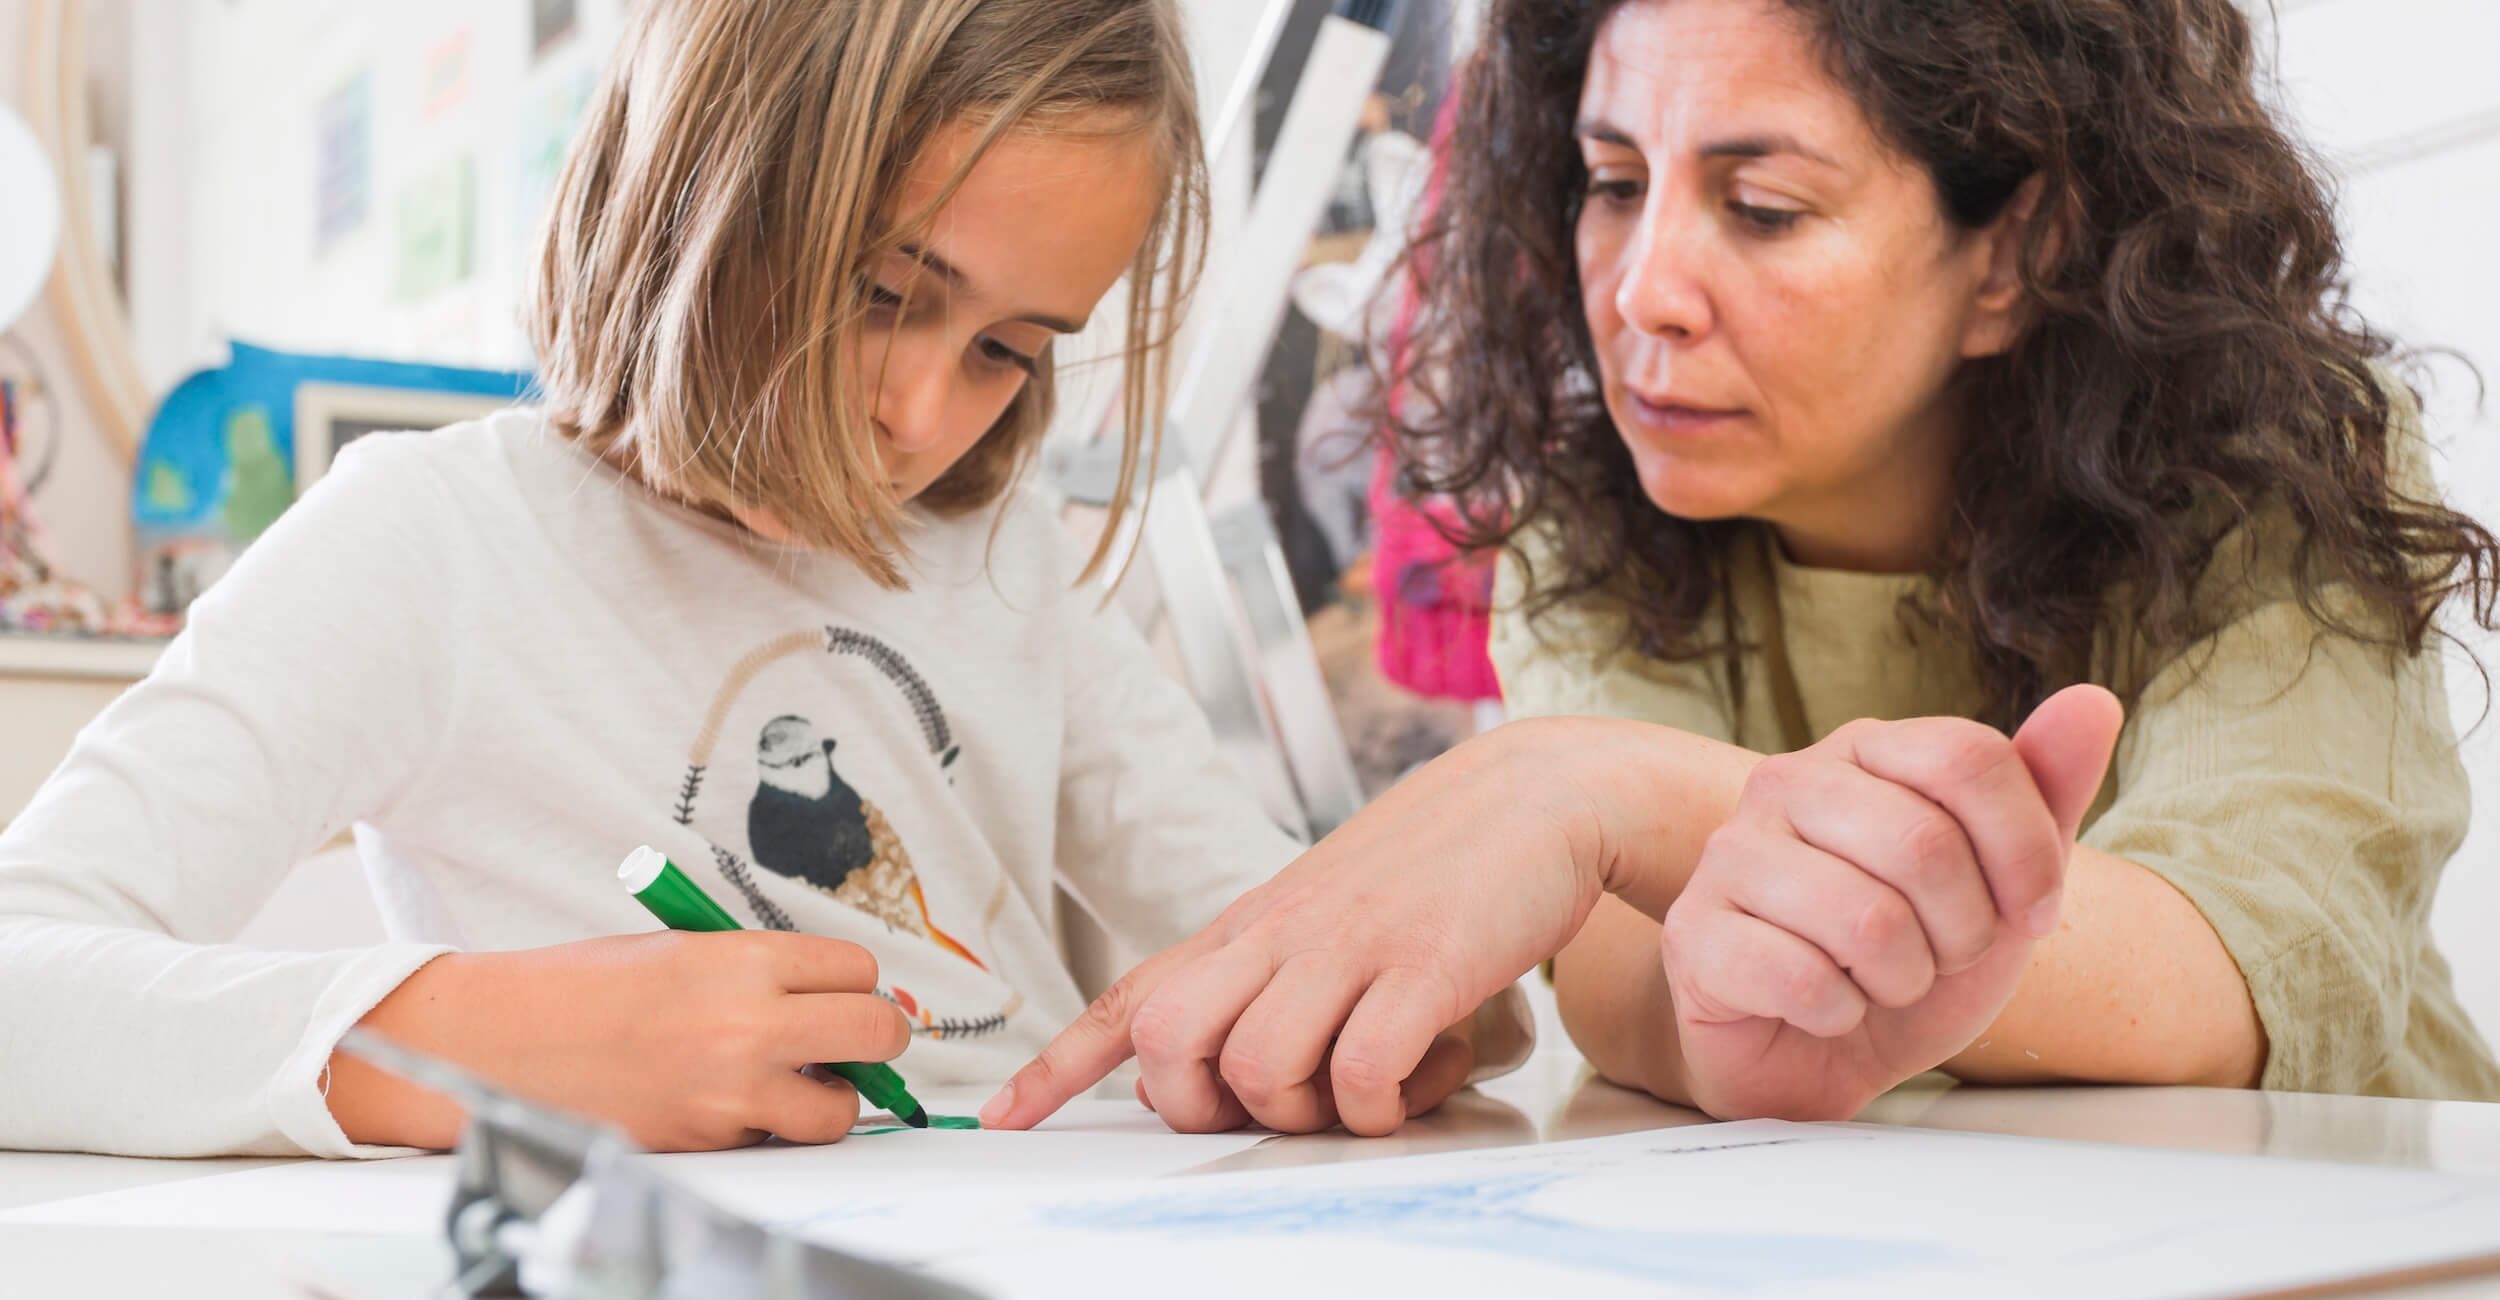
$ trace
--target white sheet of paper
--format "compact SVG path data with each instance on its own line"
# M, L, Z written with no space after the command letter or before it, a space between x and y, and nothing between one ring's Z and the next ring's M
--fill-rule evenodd
M656 1156L666 1174L737 1212L768 1223L810 1222L863 1198L881 1202L902 1194L1032 1183L1062 1184L1157 1177L1190 1169L1248 1148L1271 1134L1176 1135L1133 1101L1074 1101L1043 1126L1031 1132L947 1131L861 1132L830 1148L780 1146ZM309 1162L185 1180L28 1206L0 1214L0 1222L122 1225L414 1235L439 1235L451 1191L452 1161L445 1155L383 1160ZM933 1113L968 1114L983 1098L923 1097Z
M2500 1180L1986 1136L1756 1121L1542 1145L1204 1177L1152 1186L1027 1187L850 1205L805 1227L809 1237L1017 1297L1164 1296L1183 1282L1192 1296L1260 1298L1297 1294L1628 1295L2072 1296L2240 1294L2500 1253Z
M671 1175L746 1215L852 1251L915 1265L1005 1296L1110 1298L1172 1294L1268 1300L1279 1294L1618 1295L1975 1296L2196 1296L2282 1289L2500 1253L2500 1181L2421 1172L2167 1152L2006 1137L1768 1121L1667 1129L1579 1141L1159 1180L1255 1144L1260 1134L1178 1137L1128 1103L1082 1102L1036 1134L937 1132L862 1134L832 1149L782 1148L660 1157ZM0 1221L435 1235L449 1189L450 1161L432 1156L394 1162L297 1164L79 1198L0 1213Z

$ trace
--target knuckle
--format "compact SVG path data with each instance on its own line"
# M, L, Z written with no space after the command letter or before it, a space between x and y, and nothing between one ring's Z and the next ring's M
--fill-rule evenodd
M1133 977L1123 977L1110 986L1088 1006L1079 1022L1096 1031L1114 1031L1129 1023L1134 1012L1137 993Z
M1775 976L1775 989L1783 1005L1794 1013L1807 1014L1821 1011L1831 999L1828 974L1807 961L1794 961L1784 964Z
M762 1055L773 1038L771 1029L760 1016L744 1013L732 1013L716 1019L706 1034L707 1044L715 1056L734 1064L741 1064Z
M1980 783L1995 773L2013 754L2010 739L1983 724L1963 719L1940 720L1933 748L1933 769L1940 778L1955 785L1970 785Z
M1338 1095L1364 1095L1393 1089L1402 1081L1397 1072L1378 1057L1368 1052L1339 1053L1332 1059L1330 1073L1331 1083Z
M1181 1055L1185 1032L1180 1012L1159 1002L1151 1002L1138 1010L1130 1024L1130 1039L1140 1057L1156 1060L1171 1060Z
M782 946L793 938L776 932L744 931L731 937L725 946L732 950L738 969L751 976L769 976L777 973ZM710 960L713 954L706 952L703 959ZM688 936L699 941L703 936Z
M1861 961L1872 960L1894 951L1916 931L1917 921L1911 908L1896 896L1884 896L1863 906L1851 925L1848 942L1854 957Z
M1225 1084L1245 1105L1255 1108L1269 1105L1281 1094L1288 1081L1280 1077L1282 1072L1273 1059L1261 1048L1242 1044L1237 1040L1227 1044L1219 1059L1219 1073Z
M1949 880L1956 866L1966 855L1966 840L1959 823L1939 812L1928 812L1918 816L1902 829L1895 850L1895 862L1898 878L1904 883L1920 886L1941 885Z

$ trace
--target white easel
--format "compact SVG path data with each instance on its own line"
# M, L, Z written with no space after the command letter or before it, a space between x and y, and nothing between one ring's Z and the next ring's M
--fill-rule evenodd
M1289 283L1320 220L1388 53L1403 0L1340 0L1320 25L1239 238L1212 261L1204 304L1211 327L1182 360L1168 420L1168 451L1146 512L1135 512L1113 555L1141 554L1193 689L1222 739L1256 738L1299 803L1304 830L1313 840L1354 815L1364 797L1272 526L1258 502L1209 516L1202 486L1240 423L1287 308ZM1253 130L1252 103L1293 0L1264 0L1264 9L1208 141L1215 156ZM1116 480L1117 439L1053 447L1048 466L1052 482L1074 503L1107 506Z

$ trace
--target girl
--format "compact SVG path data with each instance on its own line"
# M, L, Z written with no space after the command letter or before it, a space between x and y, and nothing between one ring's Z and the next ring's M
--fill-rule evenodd
M1427 398L1399 441L1423 487L1473 503L1472 541L1506 546L1493 648L1511 710L1531 718L1429 769L1106 999L1154 1036L1094 1016L1022 1073L995 1117L1022 1124L1134 1048L1165 1117L1185 1126L1342 1115L1365 1132L1397 1126L1402 1078L1448 1013L1551 955L1565 1025L1607 1077L1725 1116L1843 1117L1922 1070L1993 1082L2083 1080L2500 1099L2500 1071L2456 1000L2425 915L2468 812L2432 619L2452 594L2492 627L2500 544L2430 492L2408 394L2382 368L2392 348L2338 307L2339 251L2326 191L2255 91L2248 21L2226 0L1497 0L1457 133L1416 373Z
M1050 415L1054 349L1129 275L1126 490L1152 456L1160 349L1203 230L1203 175L1191 81L1172 0L647 0L595 99L556 194L533 308L545 406L431 434L365 440L203 600L157 672L98 720L0 845L0 1145L150 1154L367 1153L452 1143L457 1111L333 1048L359 1022L525 1092L609 1119L658 1149L841 1137L857 1097L798 1073L812 1061L907 1059L917 1086L1002 1076L1085 1004L1065 944L1094 928L1147 952L1187 934L1294 850L1220 767L1202 719L1126 627L1068 589L1103 561L1071 562L1054 515L1014 487ZM293 955L222 947L294 861L351 826L395 941L366 950ZM614 874L638 842L661 847L750 928L728 935L657 934Z

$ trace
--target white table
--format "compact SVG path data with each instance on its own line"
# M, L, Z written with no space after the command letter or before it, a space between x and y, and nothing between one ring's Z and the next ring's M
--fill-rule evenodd
M2192 1089L2074 1088L2005 1090L1909 1087L1884 1098L1863 1117L1866 1122L2242 1155L2435 1170L2500 1178L2500 1106ZM141 1228L0 1225L0 1295L35 1298L180 1295L198 1300L295 1295L282 1261L299 1250L341 1240L291 1234ZM1710 1122L1704 1116L1590 1079L1576 1056L1553 1052L1386 1139L1366 1141L1335 1134L1275 1140L1206 1166L1207 1170L1238 1170L1592 1137L1644 1129ZM92 1156L0 1152L0 1208L277 1163L269 1160L154 1161ZM2500 1275L2381 1292L2408 1297L2500 1296ZM411 1243L375 1243L414 1263L428 1257Z

